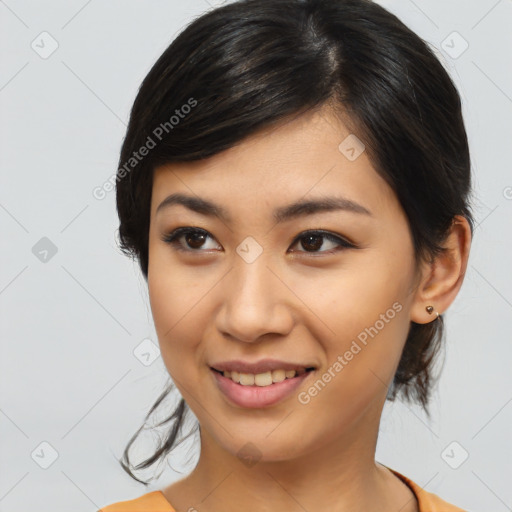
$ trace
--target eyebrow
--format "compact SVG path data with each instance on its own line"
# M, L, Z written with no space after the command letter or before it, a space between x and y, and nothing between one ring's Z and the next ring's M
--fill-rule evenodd
M273 218L276 223L281 223L296 218L317 213L341 210L364 215L372 216L372 213L365 207L356 202L343 197L320 197L307 200L300 200L291 204L274 209ZM223 207L205 199L179 193L175 193L168 196L157 206L156 213L173 205L181 205L193 211L206 216L216 217L227 222L231 222L231 217L227 211Z

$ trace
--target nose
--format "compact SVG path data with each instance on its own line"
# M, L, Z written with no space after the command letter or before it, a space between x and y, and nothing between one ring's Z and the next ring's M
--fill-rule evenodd
M234 267L227 275L223 284L221 294L222 306L219 311L216 320L217 329L224 335L239 341L249 343L257 341L266 334L286 335L292 330L294 323L293 307L292 302L294 295L278 276L278 272L268 266L268 261L261 256L255 261L249 264L241 258L234 263Z

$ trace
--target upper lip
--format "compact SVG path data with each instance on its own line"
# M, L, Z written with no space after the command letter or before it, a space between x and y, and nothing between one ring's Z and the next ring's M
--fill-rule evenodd
M240 360L225 361L211 364L211 367L216 370L223 371L233 371L241 373L256 374L265 373L269 371L277 370L281 369L286 370L299 370L303 369L314 368L314 366L310 364L306 364L287 362L274 359L265 359L252 363Z

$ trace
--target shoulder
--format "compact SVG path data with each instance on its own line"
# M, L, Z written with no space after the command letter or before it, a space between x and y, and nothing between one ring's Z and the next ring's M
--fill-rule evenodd
M420 486L407 477L388 467L389 470L391 471L407 485L408 485L415 495L418 502L419 512L467 512L465 510L447 502L435 494L427 492Z
M172 506L166 499L161 491L152 491L135 499L126 501L118 502L101 508L98 512L148 512L149 509L152 512L175 512Z

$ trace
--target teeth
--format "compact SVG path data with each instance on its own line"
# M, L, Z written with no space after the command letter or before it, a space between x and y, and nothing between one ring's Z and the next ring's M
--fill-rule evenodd
M286 377L286 373L285 370L273 370L272 373L272 378L273 382L277 382L276 383L284 381Z
M278 383L288 379L293 378L297 375L303 375L306 371L303 367L297 371L293 370L286 370L280 369L257 374L240 373L233 371L232 372L226 371L223 372L224 377L229 378L235 382L245 386L254 386L265 387L274 383Z
M240 373L240 384L245 385L254 385L255 380L255 376L254 374L250 374Z
M272 377L272 373L271 371L267 371L267 372L259 374L255 374L254 381L257 386L268 386L272 384L273 382Z

